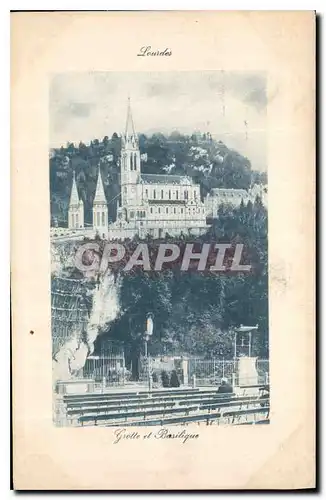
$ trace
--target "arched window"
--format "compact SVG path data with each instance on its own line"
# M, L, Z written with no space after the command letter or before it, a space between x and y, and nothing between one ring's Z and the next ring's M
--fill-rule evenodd
M73 213L71 217L72 217L72 227L76 226L75 225L75 218Z
M163 199L164 195L164 193L162 189L161 191L161 199Z
M131 153L130 158L130 170L133 170L133 156Z
M178 201L178 195L179 195L178 191L176 191L176 198Z
M169 199L171 199L171 190L169 190Z
M78 228L78 214L76 214L76 228Z
M105 226L105 212L102 212L102 226Z
M137 168L137 156L135 152L134 154L134 170L138 169Z
M166 212L168 215L168 207L166 207Z
M97 226L100 226L100 213L98 212L96 213L97 217L97 223L96 221Z
M153 193L153 198L156 199L156 191L154 188Z

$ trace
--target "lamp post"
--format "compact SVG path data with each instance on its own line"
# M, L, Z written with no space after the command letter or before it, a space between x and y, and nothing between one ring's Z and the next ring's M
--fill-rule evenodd
M146 361L147 369L148 383L148 387L149 393L152 389L152 384L151 361L149 356L148 355L148 342L151 337L153 333L153 317L152 313L148 313L146 317L146 330L144 336L144 352Z
M238 358L237 357L237 346L238 348L237 339L237 334L239 333L244 334L248 334L248 356L251 357L252 341L252 331L254 330L258 330L258 324L254 326L245 326L241 324L240 327L235 329L234 332L235 336L234 337L234 359ZM245 347L244 340L243 336L242 338L242 342L239 347Z
M222 358L222 378L226 377L225 376L225 362L224 353L223 349L220 349L219 353Z

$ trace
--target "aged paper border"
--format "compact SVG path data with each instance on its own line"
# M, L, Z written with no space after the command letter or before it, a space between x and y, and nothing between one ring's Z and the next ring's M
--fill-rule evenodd
M12 42L11 116L12 182L12 254L14 489L266 489L306 488L315 486L315 377L314 272L315 108L315 17L313 12L238 12L13 13L11 18ZM269 231L271 386L271 422L270 426L220 428L199 426L200 438L183 445L175 441L152 440L125 442L114 446L112 430L103 428L57 429L52 423L50 300L49 187L48 160L48 102L49 76L55 72L100 70L113 71L183 71L209 69L269 71L268 93ZM145 44L172 48L173 56L165 58L136 58L137 49Z

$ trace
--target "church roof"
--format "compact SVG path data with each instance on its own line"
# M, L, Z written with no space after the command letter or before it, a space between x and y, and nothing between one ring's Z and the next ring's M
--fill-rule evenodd
M141 174L141 182L147 184L169 184L188 185L192 185L193 183L192 179L190 177L184 176L173 175L165 174Z
M186 200L166 200L148 199L148 204L151 205L163 205L161 204L168 205L182 205L182 206L186 204Z
M106 204L107 202L104 190L101 173L100 168L98 174L96 190L94 199L93 204L97 204L95 203L102 204Z
M213 188L211 191L211 196L244 196L244 197L248 196L248 192L244 189L223 188L222 188Z
M79 197L76 182L75 175L75 171L73 174L73 180L71 192L69 206L74 206L79 204Z

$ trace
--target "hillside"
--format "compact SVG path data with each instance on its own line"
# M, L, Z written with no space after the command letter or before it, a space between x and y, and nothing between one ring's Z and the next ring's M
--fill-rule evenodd
M188 175L200 184L202 198L213 188L239 188L248 189L253 182L266 183L266 174L251 170L250 161L235 151L230 149L222 142L217 142L208 134L186 136L174 131L169 137L159 133L148 136L141 134L139 138L140 151L142 156L141 168L143 173L162 174L162 173ZM85 223L92 224L92 204L95 191L98 169L99 165L109 206L109 218L114 221L116 216L116 203L120 193L119 180L119 162L121 147L121 140L115 132L110 139L106 136L101 140L94 140L88 145L81 143L77 146L69 142L66 147L51 150L50 159L51 224L57 223L60 227L66 225L73 169L76 173L77 183L80 195L83 199L85 211Z

